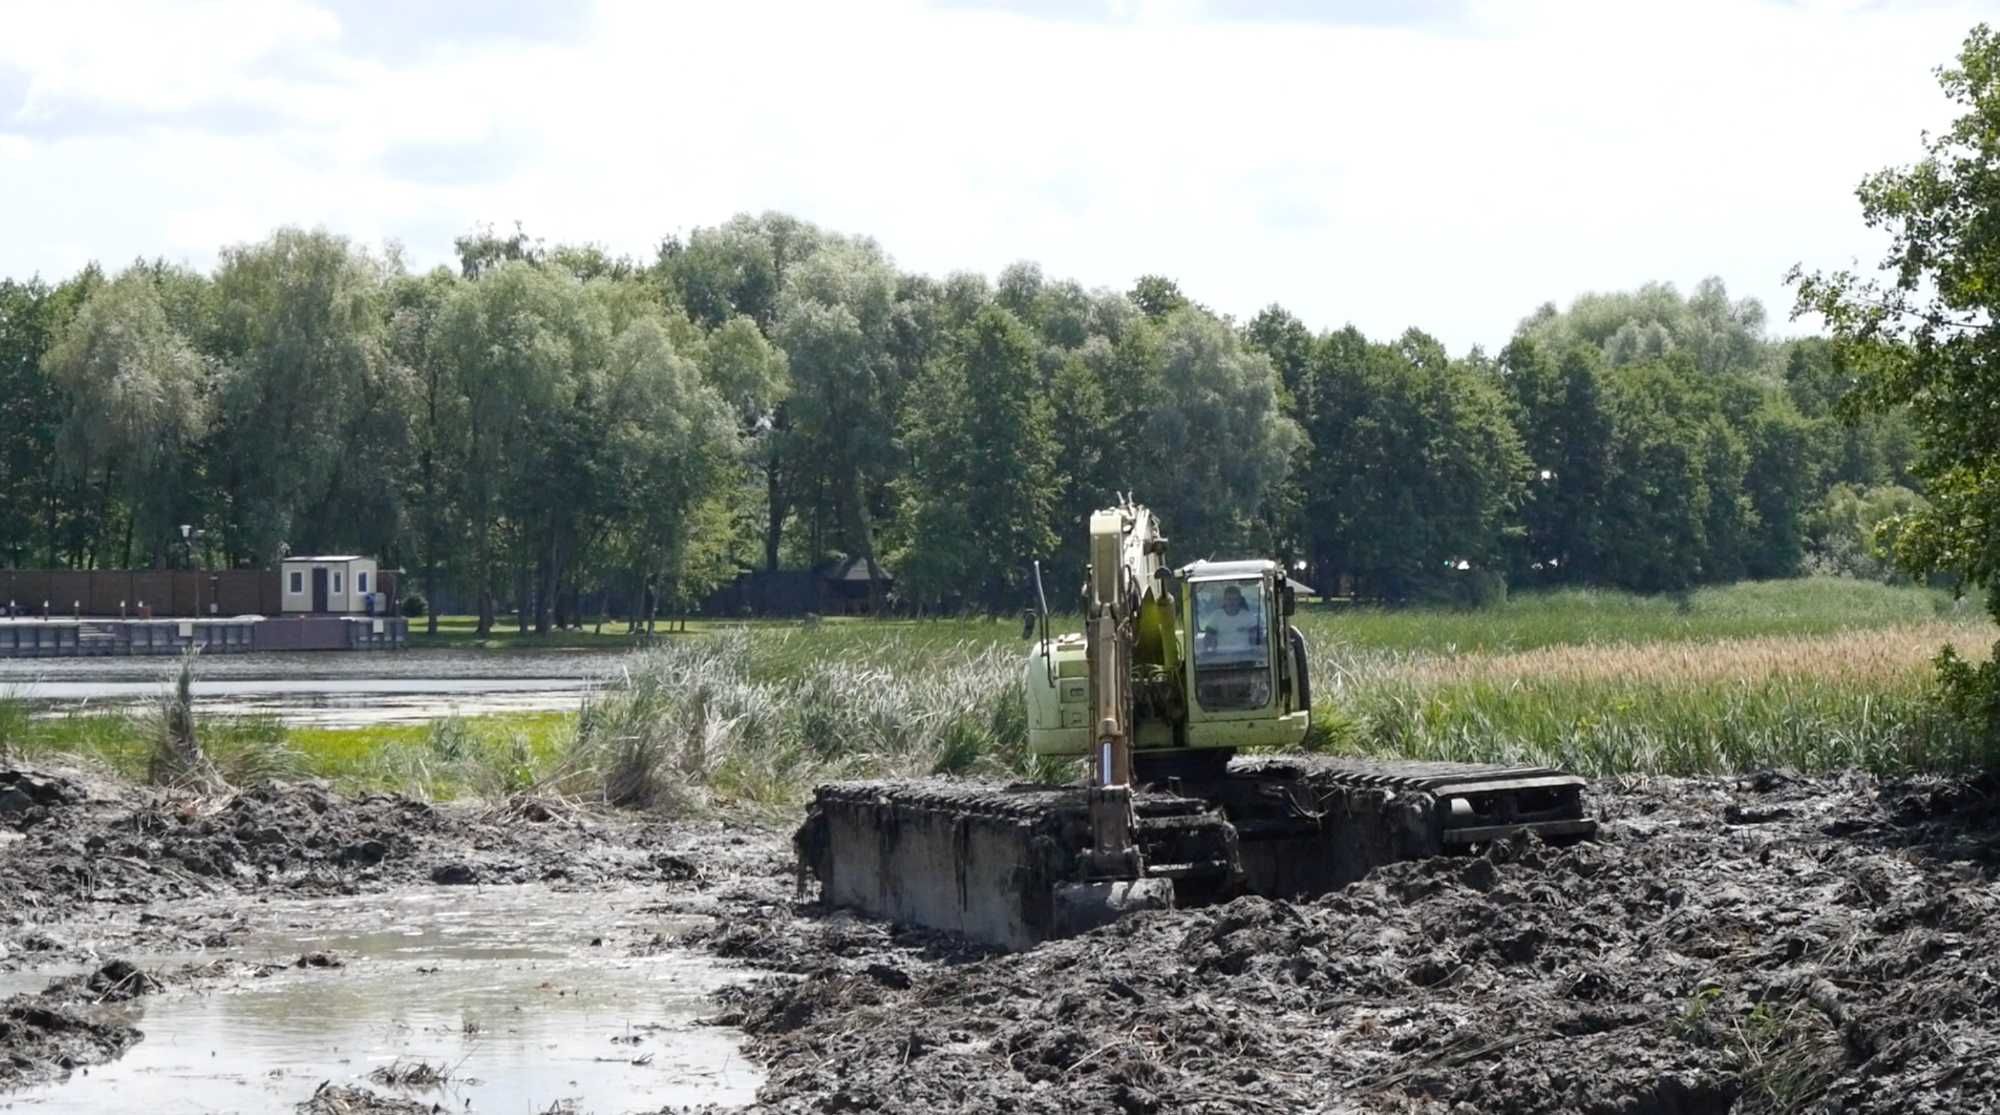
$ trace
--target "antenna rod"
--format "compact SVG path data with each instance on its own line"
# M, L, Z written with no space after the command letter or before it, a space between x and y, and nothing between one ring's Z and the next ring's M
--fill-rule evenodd
M1052 660L1049 655L1049 612L1041 574L1040 561L1036 559L1033 564L1035 583L1039 605L1041 626L1040 639L1042 652L1049 683L1053 687L1055 683L1055 678Z

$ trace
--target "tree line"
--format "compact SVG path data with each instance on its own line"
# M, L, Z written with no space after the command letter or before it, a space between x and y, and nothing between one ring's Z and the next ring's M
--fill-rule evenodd
M1537 308L1499 352L1455 355L1419 329L1383 343L1349 328L1317 333L1278 305L1241 323L1201 305L1160 275L1115 292L1048 277L1033 263L939 278L900 270L875 243L768 213L665 239L649 261L487 229L457 240L458 267L419 271L328 232L291 229L224 250L212 272L144 260L112 276L94 265L60 282L0 280L0 559L14 566L265 565L286 553L358 549L409 571L404 583L477 609L484 629L504 607L540 629L574 622L609 590L634 607L686 610L742 570L806 567L838 554L872 559L896 573L896 604L917 611L1018 608L1032 559L1044 560L1057 598L1081 577L1086 515L1126 491L1161 512L1178 558L1277 555L1315 587L1382 599L1479 599L1518 584L1606 584L1650 592L1814 569L1887 577L1879 523L1921 505L1907 415L1843 410L1855 374L1824 340L1770 340L1761 308L1710 278L1685 296L1664 283Z

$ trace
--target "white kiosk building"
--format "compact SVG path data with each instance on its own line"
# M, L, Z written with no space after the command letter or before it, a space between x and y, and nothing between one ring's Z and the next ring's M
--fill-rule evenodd
M386 596L381 591L376 559L352 555L288 556L281 561L281 599L283 613L351 614L384 616L389 612Z

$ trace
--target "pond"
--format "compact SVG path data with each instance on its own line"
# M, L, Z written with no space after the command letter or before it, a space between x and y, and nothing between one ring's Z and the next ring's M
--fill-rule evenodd
M294 726L351 727L375 724L424 722L448 716L549 710L574 711L590 689L615 680L625 652L597 650L480 651L476 650L408 650L391 652L348 653L332 652L216 656L201 661L194 692L199 711L220 715L269 715ZM153 658L0 659L0 693L30 702L38 712L54 714L131 708L151 701L161 693L174 663Z

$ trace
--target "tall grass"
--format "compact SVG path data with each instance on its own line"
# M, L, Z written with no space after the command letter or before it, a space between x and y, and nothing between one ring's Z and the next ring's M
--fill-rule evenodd
M1984 619L1940 618L1938 596L1862 585L1861 607L1843 607L1822 584L1776 588L1740 585L1734 622L1754 632L1788 624L1806 633L1665 640L1670 627L1657 615L1641 641L1581 641L1494 652L1311 640L1318 703L1310 746L1346 753L1448 760L1538 762L1589 774L1730 772L1772 766L1817 770L1857 767L1882 772L1960 769L1993 761L1992 746L1941 712L1930 659L1948 641L1976 653L2000 633ZM1021 648L968 637L920 639L894 628L829 644L810 632L776 635L768 629L670 645L633 661L625 686L611 688L580 718L573 766L614 803L692 809L722 801L784 809L818 779L972 772L1066 778L1073 765L1039 762L1024 753L1024 709L1019 692ZM1616 631L1621 626L1572 614L1560 621L1571 630Z
M31 706L16 693L11 691L0 691L0 760L11 759L23 751L29 738L31 723Z
M154 746L148 762L147 779L152 785L210 793L223 789L226 784L222 774L204 753L197 726L192 689L195 676L198 648L190 646L179 658L175 669L169 673L166 689L159 698L155 712Z
M1042 764L1025 752L1026 729L1018 650L961 643L943 651L890 642L873 655L825 654L797 659L776 678L754 678L758 651L750 634L739 630L705 641L673 642L634 657L621 682L595 697L580 714L568 762L571 788L597 793L613 804L689 811L723 804L756 812L790 810L818 780L981 773L1063 777L1062 764Z
M1533 761L1598 775L1637 772L1697 774L1776 766L1815 770L1855 767L1886 773L1960 769L1992 763L1994 746L1942 711L1930 659L1948 642L1977 658L1999 633L1990 624L1931 622L1880 629L1854 629L1824 634L1643 644L1557 646L1504 654L1448 655L1316 647L1318 746L1340 752L1475 761Z
M1687 775L1783 766L1812 771L1854 767L1884 773L1965 769L1989 761L1990 748L1940 711L1933 697L1917 684L1888 692L1857 691L1822 679L1796 676L1763 681L1662 685L1642 679L1628 682L1474 682L1432 689L1386 688L1364 694L1338 723L1345 731L1329 732L1333 749L1367 754L1466 761L1543 763L1594 776L1639 772Z

